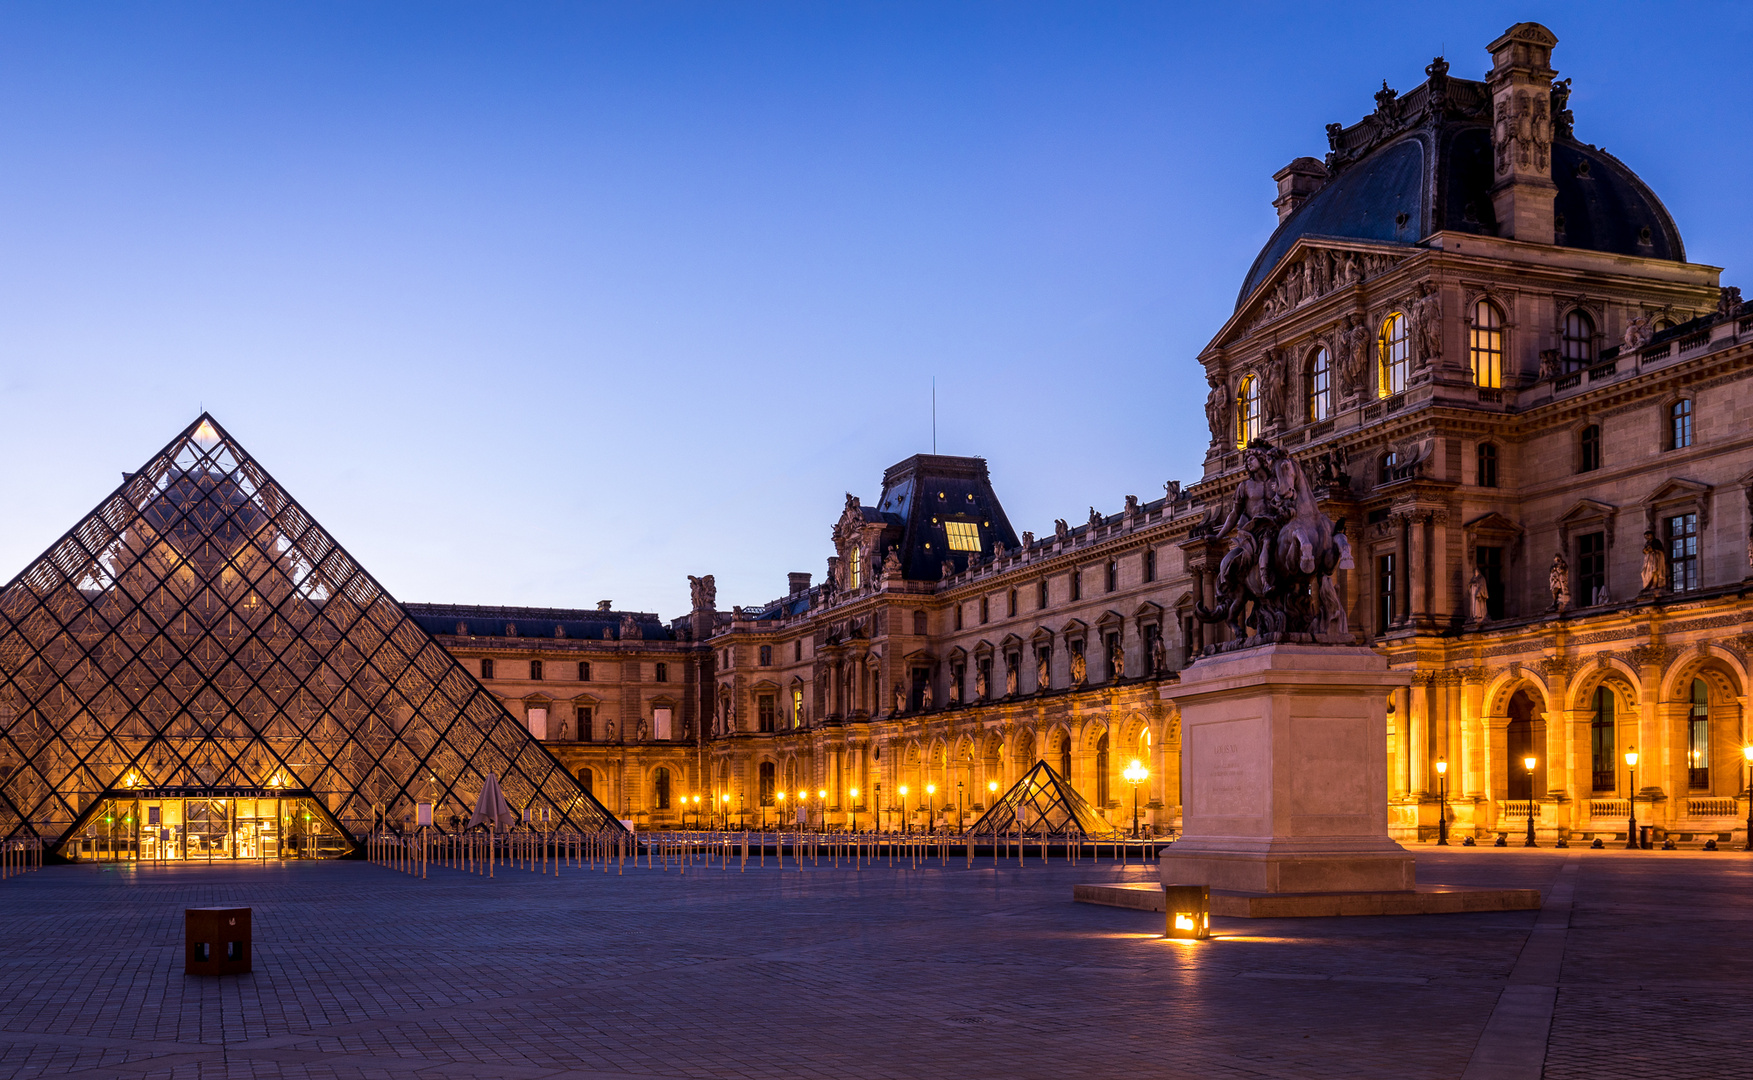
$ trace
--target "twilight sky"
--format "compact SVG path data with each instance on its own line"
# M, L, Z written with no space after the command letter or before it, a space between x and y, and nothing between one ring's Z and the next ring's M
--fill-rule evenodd
M1241 277L1274 226L1272 173L1295 156L1325 153L1324 123L1360 119L1383 79L1405 92L1440 51L1460 77L1482 78L1488 41L1517 20L1537 19L1559 35L1554 65L1573 80L1577 133L1640 171L1676 217L1692 260L1726 267L1724 282L1749 286L1753 7L1740 4L1336 4L578 3L20 4L0 2L0 454L0 579L10 578L206 406L401 600L622 608L684 614L688 574L716 573L722 607L779 596L791 569L821 574L844 491L875 501L884 467L931 446L930 384L937 377L939 451L985 456L1014 527L1039 532L1197 476L1206 441L1196 354L1232 310Z

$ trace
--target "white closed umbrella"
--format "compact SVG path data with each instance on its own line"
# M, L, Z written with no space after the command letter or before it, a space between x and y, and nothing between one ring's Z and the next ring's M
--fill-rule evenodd
M495 775L490 772L485 778L475 809L469 821L469 828L482 824L489 825L493 836L489 848L489 876L492 877L497 853L496 833L502 828L509 831L517 821L502 792Z

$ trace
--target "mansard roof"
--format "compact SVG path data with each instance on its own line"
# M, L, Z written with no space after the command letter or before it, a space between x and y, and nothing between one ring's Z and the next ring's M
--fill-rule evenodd
M901 559L904 578L934 580L943 576L943 562L953 562L957 573L967 569L971 552L950 551L945 523L962 520L979 525L980 561L992 558L995 543L1016 551L1020 543L991 485L987 465L984 458L940 455L914 455L890 467L884 473L882 495L875 509L883 521L900 526L900 537L891 543Z
M1495 236L1497 229L1492 200L1491 96L1486 83L1448 76L1449 65L1440 57L1425 69L1429 80L1402 97L1385 86L1376 96L1377 109L1354 125L1329 124L1325 183L1279 226L1255 260L1238 293L1238 311L1267 280L1299 239L1318 235L1410 247L1443 230ZM1576 139L1571 128L1567 80L1555 87L1551 106L1555 124L1551 151L1558 246L1684 262L1685 254L1678 228L1659 199L1632 170L1604 150Z
M674 635L654 613L591 609L565 609L422 603L404 604L410 616L429 633L442 635L603 640L620 640L623 636L623 619L632 619L641 640L671 640Z

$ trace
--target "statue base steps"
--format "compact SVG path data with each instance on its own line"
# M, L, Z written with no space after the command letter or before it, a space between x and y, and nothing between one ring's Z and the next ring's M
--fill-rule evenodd
M1539 909L1542 901L1540 890L1479 888L1429 885L1407 890L1283 893L1212 890L1209 907L1213 916L1235 918L1282 918L1473 913ZM1163 888L1157 883L1103 884L1074 885L1073 899L1078 902L1156 912L1165 911Z

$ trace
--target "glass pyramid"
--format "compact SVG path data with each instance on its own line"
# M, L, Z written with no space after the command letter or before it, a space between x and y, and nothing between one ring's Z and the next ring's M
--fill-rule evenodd
M205 413L0 592L0 839L37 836L66 858L147 859L331 856L351 853L376 821L411 822L418 802L432 802L440 829L468 816L487 773L496 773L508 801L554 829L619 829L621 825L214 421Z
M1029 835L1072 838L1110 837L1117 832L1078 792L1044 761L1038 761L1022 778L1000 797L970 829L973 834L994 836L1021 831Z

